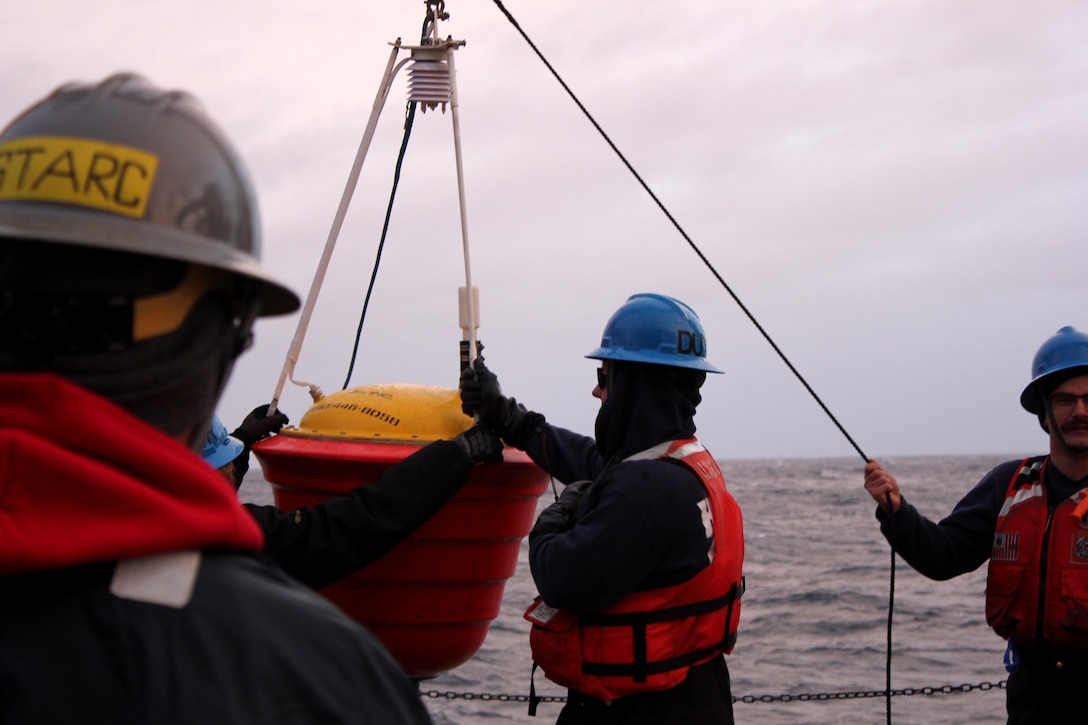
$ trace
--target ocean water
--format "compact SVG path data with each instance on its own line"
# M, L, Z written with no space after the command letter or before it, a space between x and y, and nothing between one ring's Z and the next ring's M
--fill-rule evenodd
M882 693L886 682L890 554L874 515L875 505L863 488L861 458L800 459L720 461L728 485L744 513L746 546L745 573L747 583L738 642L729 660L737 723L886 723L888 703ZM943 583L920 577L900 559L895 564L891 689L916 692L891 698L892 723L942 725L1005 722L1005 691L996 685L1007 677L1002 662L1004 643L986 625L983 614L985 568ZM436 723L550 723L557 717L562 703L541 702L536 718L528 716L524 699L530 688L529 624L520 616L535 594L527 563L527 548L524 541L516 572L506 585L501 611L477 655L456 670L419 683L424 702ZM931 518L939 520L988 469L1017 456L899 457L881 461L899 479L903 494ZM270 504L272 496L255 463L239 494L244 500ZM565 692L536 673L537 695L562 696ZM539 503L542 508L553 498L550 490Z

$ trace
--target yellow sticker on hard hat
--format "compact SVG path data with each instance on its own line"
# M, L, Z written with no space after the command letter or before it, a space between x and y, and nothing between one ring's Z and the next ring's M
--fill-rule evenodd
M0 200L26 200L56 202L94 208L135 218L141 218L145 211L157 168L158 156L131 147L100 141L69 137L37 136L13 139L0 143Z

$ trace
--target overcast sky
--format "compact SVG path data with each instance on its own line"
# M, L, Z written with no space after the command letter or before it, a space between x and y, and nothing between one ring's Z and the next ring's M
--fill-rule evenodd
M1064 324L1088 330L1088 4L1080 0L726 1L504 0L504 5L801 375L867 455L1033 453L1045 450L1045 435L1017 403L1037 347ZM472 276L481 296L480 338L505 390L560 425L591 434L595 415L593 350L611 313L633 292L661 292L693 305L706 327L709 358L727 374L709 377L696 421L700 438L720 459L859 455L609 147L492 0L449 0L442 34L467 41L456 57ZM119 69L140 72L157 84L192 91L233 139L250 168L262 207L266 266L306 297L395 38L417 43L426 5L420 0L266 3L227 0L156 3L11 0L0 5L3 122L66 80L95 81ZM409 383L457 386L457 287L465 283L450 114L418 113L352 384ZM400 72L386 105L294 375L331 393L343 385L401 140L408 77ZM220 410L229 427L272 396L298 317L260 320L255 346L241 359ZM287 385L280 406L297 422L310 403L304 388Z

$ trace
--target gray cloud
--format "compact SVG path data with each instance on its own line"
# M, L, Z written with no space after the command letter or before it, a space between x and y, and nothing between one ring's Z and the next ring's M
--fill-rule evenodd
M506 6L712 263L869 456L920 453L1029 453L1045 447L1041 431L1016 403L1036 347L1063 324L1088 329L1083 271L1088 260L1088 85L1088 7L1074 1L940 3L708 3L685 0L647 7L610 0L544 3L508 0ZM505 389L562 425L591 432L593 363L581 357L596 345L607 317L629 294L646 290L672 294L695 306L707 328L710 358L728 373L709 380L697 421L703 442L720 457L851 456L853 450L491 2L451 2L444 32L468 42L457 58L474 282L482 289L482 337ZM423 3L348 4L321 2L263 9L235 0L166 6L48 0L0 8L8 39L0 50L6 74L0 116L6 120L62 82L130 69L197 94L236 142L250 165L262 203L268 267L306 294L394 39L417 40ZM354 383L400 382L456 385L457 289L464 279L449 114L418 115ZM343 381L400 143L406 79L398 77L370 153L295 375L334 391ZM241 362L222 405L225 419L237 418L271 396L296 321L262 321L257 344ZM290 388L282 405L296 421L310 402L303 389Z

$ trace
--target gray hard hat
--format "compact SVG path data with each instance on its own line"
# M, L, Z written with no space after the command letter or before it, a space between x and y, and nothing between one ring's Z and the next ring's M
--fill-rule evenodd
M0 238L77 245L182 261L224 270L258 283L259 315L287 314L299 308L299 296L268 274L259 263L261 241L258 208L248 175L237 152L195 98L185 92L160 90L140 76L122 72L95 84L67 84L16 117L0 134Z

